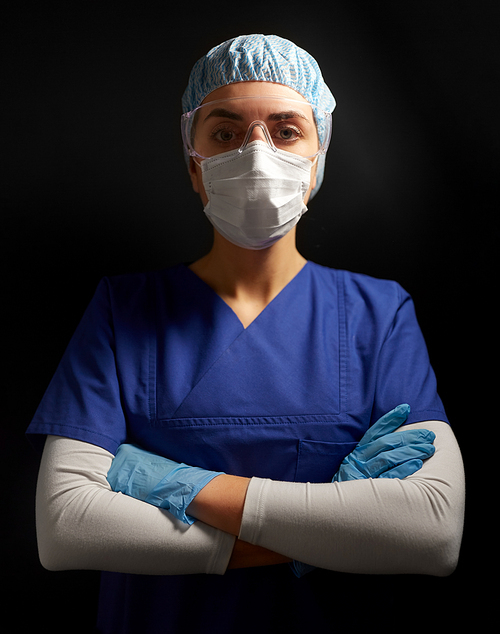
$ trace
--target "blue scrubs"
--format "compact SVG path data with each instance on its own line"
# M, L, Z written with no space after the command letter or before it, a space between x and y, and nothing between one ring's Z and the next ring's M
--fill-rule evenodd
M301 271L246 329L222 299L183 264L160 272L112 277L101 282L27 431L42 438L47 434L65 436L95 444L113 453L122 442L129 442L177 461L233 474L293 481L327 482L372 423L400 403L409 403L412 409L408 423L432 419L447 421L410 296L396 283L307 263ZM325 596L325 586L336 574L318 570L297 581L286 565L228 572L224 577L201 575L162 577L103 573L99 622L101 632L175 632L184 624L188 632L273 632L290 617L289 632L302 627L332 631L331 597ZM288 594L283 606L278 599L283 591ZM199 618L199 629L190 626Z

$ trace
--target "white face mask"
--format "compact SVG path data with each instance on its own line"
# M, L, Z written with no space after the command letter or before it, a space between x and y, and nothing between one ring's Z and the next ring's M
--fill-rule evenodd
M259 141L253 141L241 152L234 150L201 161L202 180L209 200L204 210L210 221L224 238L241 247L257 250L268 248L292 229L307 209L303 200L310 186L311 170L314 163L310 160L283 150L273 151L268 145Z

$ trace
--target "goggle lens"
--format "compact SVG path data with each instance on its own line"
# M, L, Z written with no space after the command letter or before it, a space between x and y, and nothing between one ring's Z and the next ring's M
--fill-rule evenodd
M311 158L326 152L330 140L332 123L331 114L320 109L305 101L275 97L252 97L238 97L210 102L182 115L181 124L184 145L189 155L204 159L232 150L243 150L250 141L259 140L267 143L272 149L288 151L306 158Z

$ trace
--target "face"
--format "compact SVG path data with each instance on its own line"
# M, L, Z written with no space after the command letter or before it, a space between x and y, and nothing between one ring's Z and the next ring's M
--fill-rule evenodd
M288 87L268 82L242 82L228 85L213 91L202 103L208 105L200 110L191 136L196 153L203 157L217 154L239 148L245 141L249 143L256 140L271 142L279 149L289 151L304 157L313 157L319 148L318 136L311 107L301 95ZM190 164L190 174L194 190L200 194L204 207L208 201L202 181L201 170L198 163L204 159L198 157L195 162L191 157ZM316 183L316 168L314 165L311 175L311 185L304 199L306 204ZM251 124L257 120L265 122L270 138L266 140L266 131L256 124L250 131L249 138L245 139ZM232 98L251 97L247 100L243 99L224 103L215 103L211 108L210 103Z

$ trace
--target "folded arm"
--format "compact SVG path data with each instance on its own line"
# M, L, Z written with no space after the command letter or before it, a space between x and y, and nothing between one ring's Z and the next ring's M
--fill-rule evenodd
M435 454L414 474L404 479L368 479L318 484L281 482L254 478L249 483L225 480L226 476L217 477L199 493L189 508L189 512L203 521L238 535L240 539L311 565L338 571L357 573L388 574L404 573L443 576L451 574L457 564L463 526L465 489L463 466L460 451L450 427L442 422L428 421L407 426L403 429L429 429L435 433Z
M37 535L41 564L49 570L90 569L141 574L182 574L201 573L224 574L236 540L229 534L199 522L190 527L175 518L168 512L127 496L112 491L106 477L113 458L112 454L94 445L66 438L49 436L46 442L39 473L36 501Z
M403 480L380 479L316 484L289 483L222 475L215 478L197 495L189 507L189 513L201 520L190 526L178 521L168 512L111 490L106 478L113 456L101 448L65 438L48 437L42 461L37 494L37 527L40 555L43 565L52 570L83 568L147 574L223 573L227 567L271 564L295 559L316 566L347 572L449 574L456 565L463 523L464 491L463 469L459 449L448 425L438 422L426 422L404 427L432 429L436 434L436 452L417 473Z

